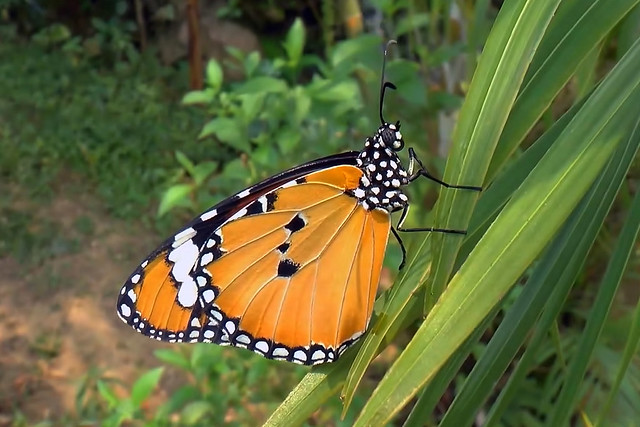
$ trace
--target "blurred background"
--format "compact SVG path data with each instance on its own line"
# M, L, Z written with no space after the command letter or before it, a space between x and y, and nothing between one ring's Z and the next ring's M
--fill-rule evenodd
M0 0L0 426L151 425L256 425L262 423L309 370L263 359L245 351L208 346L171 346L149 340L120 323L115 314L116 295L129 273L162 239L199 212L239 190L284 169L321 156L360 148L365 138L377 129L382 53L387 39L399 40L391 49L385 77L399 88L387 94L383 113L389 122L401 121L406 144L413 146L434 175L442 177L453 130L481 50L503 2L476 0L223 1L143 0L128 1ZM531 377L531 389L520 397L507 425L525 425L523 420L534 419L538 391L558 376L558 348L574 345L595 292L588 286L602 274L611 250L612 230L618 230L629 201L622 197L609 217L561 314L563 335L551 335ZM583 391L585 406L597 401L607 389L633 319L633 307L638 297L638 260L616 301L593 372L593 383ZM578 79L568 83L521 145L525 149L613 66L622 36L613 31L589 58ZM415 329L410 324L372 365L344 420L340 422L341 402L336 396L308 419L308 425L349 425L397 353ZM427 182L417 182L408 189L415 210L408 224L424 224L424 213L437 199L438 188ZM630 420L640 407L640 365L635 354L625 385ZM400 249L391 241L383 273L382 290L392 285L400 259ZM440 419L456 393L455 378L442 396L427 425ZM471 355L461 368L460 377L469 373L476 359ZM639 12L625 24L637 33ZM398 416L398 426L407 418L410 408Z

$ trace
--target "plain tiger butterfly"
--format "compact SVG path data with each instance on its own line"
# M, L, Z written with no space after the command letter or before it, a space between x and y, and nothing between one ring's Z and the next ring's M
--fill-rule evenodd
M405 251L397 231L431 231L464 234L464 231L430 228L406 229L402 227L410 203L401 188L422 176L447 187L480 191L479 187L450 185L432 176L418 159L413 150L409 148L410 166L405 170L397 154L404 146L399 122L392 124L383 120L382 109L385 89L396 87L385 80L383 63L380 102L380 126L374 135L365 140L363 149L321 158L284 171L238 193L207 210L152 252L135 270L121 289L117 303L117 313L122 320L146 336L167 342L204 342L246 348L268 358L309 365L333 362L366 331L371 315L390 230L399 241L404 256ZM391 226L391 212L402 211L396 228Z

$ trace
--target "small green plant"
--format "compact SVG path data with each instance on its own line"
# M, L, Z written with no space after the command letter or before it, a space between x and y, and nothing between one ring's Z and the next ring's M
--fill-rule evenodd
M215 345L199 344L192 346L177 346L171 349L157 351L156 356L166 364L179 370L186 378L185 384L173 392L167 401L157 408L148 408L145 403L161 379L163 368L150 370L135 381L128 396L123 398L117 396L112 386L102 380L96 380L96 386L102 402L106 403L104 426L115 427L131 421L141 422L148 426L204 426L224 424L245 425L255 424L255 419L264 419L277 403L285 397L288 391L304 374L303 368L267 360L246 352L229 350Z

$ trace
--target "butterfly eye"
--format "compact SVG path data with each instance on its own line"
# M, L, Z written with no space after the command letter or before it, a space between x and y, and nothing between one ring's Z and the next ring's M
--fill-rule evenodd
M394 151L401 151L404 147L404 143L401 134L398 132L397 131L395 140L392 144L392 147Z

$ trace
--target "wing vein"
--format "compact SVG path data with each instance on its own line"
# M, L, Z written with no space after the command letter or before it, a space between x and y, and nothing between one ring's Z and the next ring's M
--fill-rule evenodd
M335 338L334 341L337 350L339 345L338 341L338 337L340 330L343 312L347 290L349 286L349 281L351 277L353 270L354 265L360 249L362 245L362 236L363 236L368 214L365 214L364 221L358 242L358 243L354 252L354 256L349 268L349 271L346 277L346 282L343 288L343 292L339 310L338 315L338 319Z

